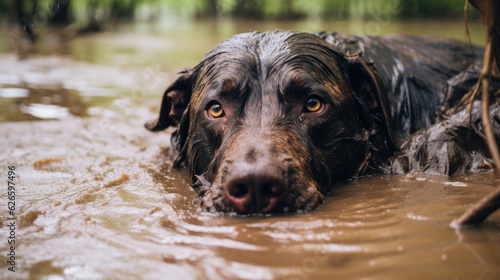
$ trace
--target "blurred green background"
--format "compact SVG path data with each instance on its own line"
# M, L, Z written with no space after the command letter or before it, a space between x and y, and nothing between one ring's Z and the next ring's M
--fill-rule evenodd
M269 0L30 0L0 1L0 30L5 35L0 40L0 53L11 52L63 55L69 54L78 60L114 64L104 50L118 44L118 52L133 55L135 50L147 47L152 51L160 49L172 51L167 58L170 66L181 67L195 63L212 47L234 34L256 30L289 29L309 32L324 30L356 34L377 35L396 33L442 36L465 40L464 7L465 0ZM484 44L484 32L478 12L471 6L468 13L472 41L477 44ZM148 65L152 62L146 58L130 62L135 65ZM85 37L95 42L91 47L83 47L90 43L77 40ZM121 34L134 34L134 37L110 40ZM163 52L156 55L164 56ZM100 38L95 38L98 33Z
M77 23L85 25L97 24L104 25L109 22L124 21L131 21L137 19L156 20L170 12L194 18L229 16L253 19L293 19L311 17L318 17L328 19L346 20L370 17L389 8L398 8L398 13L394 17L399 19L418 18L460 18L463 14L464 0L348 0L30 0L11 0L0 2L0 15L6 16L12 13L32 18L41 7L51 7L51 11L55 11L59 5L58 14L50 18L48 22L62 24Z

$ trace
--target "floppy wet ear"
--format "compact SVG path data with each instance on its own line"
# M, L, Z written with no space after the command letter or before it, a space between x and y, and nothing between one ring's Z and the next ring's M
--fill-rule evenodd
M186 158L187 152L187 147L186 142L188 141L190 117L189 110L190 104L184 112L182 116L177 130L172 134L171 141L171 147L172 147L179 152L174 162L173 166L176 168L180 167L184 162Z
M383 130L387 131L388 136L394 147L399 147L397 139L394 138L391 126L391 121L389 113L389 107L383 83L381 78L372 62L368 62L356 56L347 57L349 62L348 69L348 73L351 85L356 95L357 105L361 120L367 129L378 131Z
M154 132L163 130L170 126L177 126L181 118L189 103L192 91L192 69L188 69L181 72L177 80L170 85L165 91L163 97L160 109L159 117L155 120L147 122L145 125L147 129Z

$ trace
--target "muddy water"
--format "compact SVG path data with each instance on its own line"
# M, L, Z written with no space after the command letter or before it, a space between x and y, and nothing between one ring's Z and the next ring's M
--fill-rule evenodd
M124 33L78 37L58 49L42 48L20 59L12 53L0 54L0 173L6 183L8 167L15 166L16 272L12 274L4 257L0 265L0 279L500 279L500 212L490 217L482 227L459 230L448 227L451 221L500 183L491 173L468 174L450 178L419 174L367 177L337 185L319 210L299 215L247 217L210 215L200 212L191 203L196 194L190 188L186 172L172 169L168 160L169 132L156 134L146 132L142 127L145 120L154 118L159 106L159 93L171 81L179 63L197 61L198 49L209 49L223 35L233 32L237 25L224 25L229 31L203 35L203 25L198 26L197 41L206 42L187 51L178 44L196 45L181 36L151 33ZM0 202L2 220L0 248L3 256L8 253L7 237L9 233L6 188L5 183ZM191 53L188 57L176 57L171 69L158 62L181 51ZM139 35L147 44L129 41ZM126 49L123 44L137 46ZM86 50L79 49L86 43Z
M15 165L17 172L17 214L18 218L18 279L58 279L51 276L61 276L66 279L367 279L496 279L500 276L500 212L489 218L481 228L461 230L452 229L448 224L474 202L494 188L499 183L490 172L450 178L417 174L363 178L340 185L332 192L323 206L315 212L289 216L255 217L215 216L200 213L191 203L196 194L189 187L185 172L171 169L162 147L167 145L166 134L150 135L137 128L143 123L137 119L113 123L106 131L94 132L91 128L99 126L99 119L71 117L61 121L10 123L2 124L1 145L10 147L0 161L5 174L8 165ZM1 262L1 275L7 276L6 263ZM6 235L5 222L1 234ZM3 241L2 252L6 249Z

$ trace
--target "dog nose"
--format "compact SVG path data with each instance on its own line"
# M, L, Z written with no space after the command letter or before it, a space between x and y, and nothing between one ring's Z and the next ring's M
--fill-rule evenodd
M237 212L242 213L268 213L273 211L288 194L288 187L284 176L285 172L279 168L274 166L268 166L262 165L260 166L244 163L234 165L227 177L225 188L227 199L237 208Z

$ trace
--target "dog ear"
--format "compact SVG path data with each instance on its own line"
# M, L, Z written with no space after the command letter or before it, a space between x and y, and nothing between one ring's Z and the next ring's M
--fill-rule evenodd
M367 129L377 132L386 131L386 132L393 147L399 147L399 141L395 138L391 123L389 103L385 94L383 82L374 65L373 62L368 62L354 54L353 56L347 56L348 63L348 75L353 89L357 98L357 106L361 120Z
M172 133L171 142L171 147L172 147L179 152L177 156L174 161L173 166L176 168L180 167L184 162L187 156L187 145L185 145L188 140L189 130L190 117L189 110L190 104L184 112L181 118L180 122L176 131Z
M149 130L154 132L163 130L170 126L177 126L181 118L189 103L192 91L192 76L193 72L192 69L187 69L179 73L180 75L177 80L170 85L165 91L163 97L158 119L146 123L145 127Z

